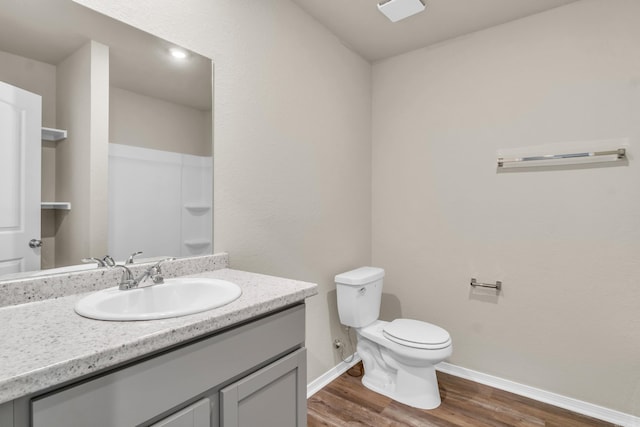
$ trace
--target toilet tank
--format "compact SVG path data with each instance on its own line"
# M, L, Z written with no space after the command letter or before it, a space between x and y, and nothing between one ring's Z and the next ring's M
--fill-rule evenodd
M380 268L370 267L362 267L335 276L337 295L337 303L340 322L344 325L356 328L364 327L374 322L379 316L383 282L384 270Z

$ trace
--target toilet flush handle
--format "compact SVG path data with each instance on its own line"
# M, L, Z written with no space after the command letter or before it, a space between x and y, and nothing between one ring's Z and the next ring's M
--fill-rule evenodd
M359 289L358 292L360 295L364 295L366 293L366 289L367 288L363 287Z

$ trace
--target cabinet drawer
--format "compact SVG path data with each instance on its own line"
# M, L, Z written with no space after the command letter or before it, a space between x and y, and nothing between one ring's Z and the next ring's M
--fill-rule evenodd
M304 304L289 309L144 361L31 401L32 427L121 427L138 425L184 403L205 392L285 352L302 346L304 342Z

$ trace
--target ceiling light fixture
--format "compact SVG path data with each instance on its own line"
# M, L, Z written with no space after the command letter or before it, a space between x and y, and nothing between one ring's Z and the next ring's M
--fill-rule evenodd
M173 58L183 60L181 59L186 59L188 55L187 54L184 50L179 49L175 48L171 48L169 51L171 55Z
M423 11L426 7L423 0L383 0L378 4L378 8L390 21L396 22Z

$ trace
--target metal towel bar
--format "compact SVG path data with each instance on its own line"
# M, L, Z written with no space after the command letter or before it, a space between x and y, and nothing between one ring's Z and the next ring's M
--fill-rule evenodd
M592 157L603 156L617 156L616 160L624 159L626 155L626 148L620 148L616 150L602 151L587 152L560 154L551 154L547 155L509 158L498 157L497 162L498 167L504 167L506 163L517 163L531 161L538 161L549 160L566 159Z
M495 289L498 291L500 291L502 287L502 282L500 281L496 281L495 284L487 283L482 283L478 282L475 278L471 278L470 285L471 286L475 288L475 287L479 287Z

